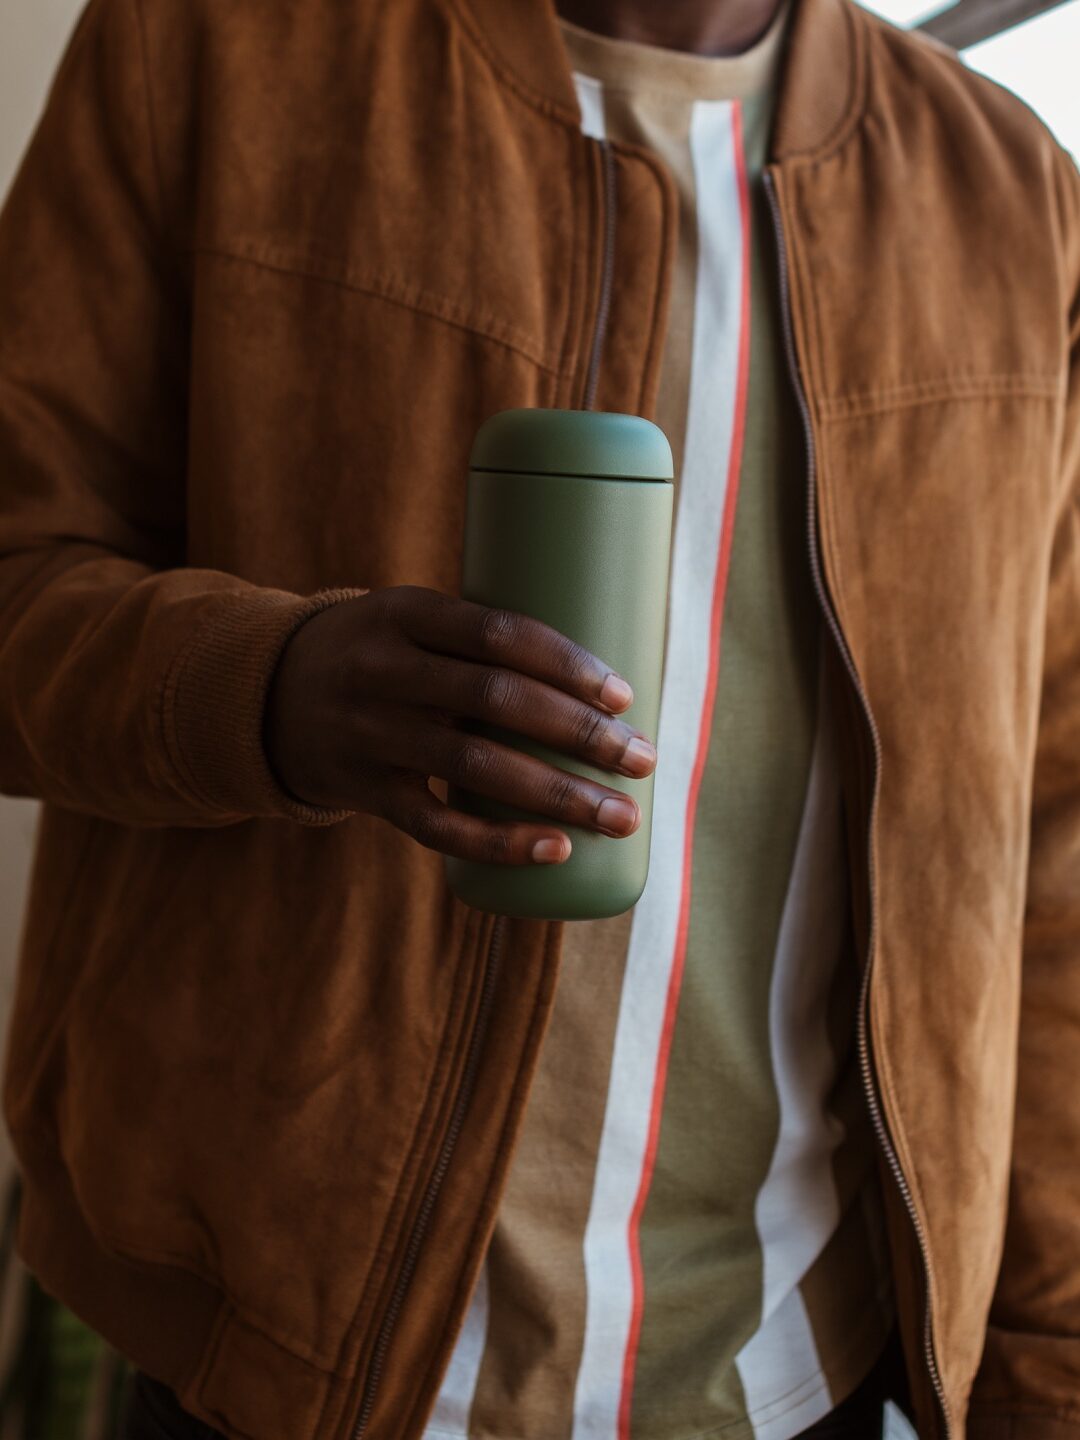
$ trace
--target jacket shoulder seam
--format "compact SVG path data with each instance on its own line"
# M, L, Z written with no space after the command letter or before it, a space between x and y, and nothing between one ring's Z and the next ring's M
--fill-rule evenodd
M579 117L558 105L555 101L528 86L504 65L496 52L456 0L436 0L453 14L455 22L467 36L471 44L482 56L501 85L513 93L521 102L559 124L574 132L580 129Z
M829 133L813 149L787 154L779 163L785 168L812 170L833 157L858 132L866 113L868 89L868 46L864 31L865 13L855 3L846 3L841 7L852 45L850 100L848 105ZM770 152L770 163L774 160Z
M985 111L988 103L986 96L997 95L1016 115L1022 115L1032 144L1057 143L1047 124L1024 99L990 77L966 64L960 54L950 46L917 29L897 26L859 6L862 28L891 56L918 54L931 67L928 74L939 77L947 76L962 88L973 104ZM916 79L908 83L916 90L933 91L933 83ZM996 140L999 134L997 127L993 127Z

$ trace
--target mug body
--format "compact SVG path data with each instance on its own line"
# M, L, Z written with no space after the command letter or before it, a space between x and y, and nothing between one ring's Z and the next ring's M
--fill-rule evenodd
M635 694L632 704L620 717L656 741L660 707L674 494L670 479L473 467L469 472L462 582L462 597L536 617L580 643L629 681ZM456 896L477 908L509 915L559 919L603 918L621 913L636 903L645 886L649 868L654 775L636 779L598 768L519 733L472 721L469 729L635 797L643 819L631 837L612 837L555 821L570 837L573 851L567 861L552 865L484 864L445 856L447 879ZM487 818L536 820L537 816L451 785L447 801L452 807ZM637 417L593 415L587 412L508 412L512 415L573 415L579 430L590 421L633 420L655 451L657 428ZM619 463L634 467L633 446ZM655 455L637 468L657 469Z

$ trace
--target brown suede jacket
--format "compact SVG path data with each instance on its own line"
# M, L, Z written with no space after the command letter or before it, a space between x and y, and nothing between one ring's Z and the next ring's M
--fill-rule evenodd
M596 351L597 409L653 413L677 222L673 182L650 153L585 138L551 0L92 0L81 14L0 220L0 790L44 801L5 1076L4 1108L25 1175L20 1251L47 1287L232 1440L412 1440L421 1434L496 1212L556 983L562 923L498 917L467 908L447 891L441 857L376 818L299 804L274 778L262 742L264 695L287 636L323 605L390 583L458 589L467 447L480 420L509 405L580 406ZM863 983L858 1040L879 1146L905 1351L923 1440L1078 1440L1080 1419L1080 178L1030 110L934 43L891 27L846 0L797 0L768 172L795 384L807 429L808 544L845 723L845 794ZM615 178L614 248L604 247L607 164Z

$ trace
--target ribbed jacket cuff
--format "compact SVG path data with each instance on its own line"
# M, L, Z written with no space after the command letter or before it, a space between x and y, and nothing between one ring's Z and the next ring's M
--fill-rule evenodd
M165 688L162 715L166 746L179 776L197 804L239 818L286 818L310 826L331 825L355 813L351 810L313 806L294 797L281 784L270 766L263 739L264 711L271 680L287 641L304 622L328 606L368 593L367 589L329 588L305 597L274 589L254 588L230 593L216 617L198 629L178 658Z
M998 1409L989 1407L971 1407L966 1428L967 1440L1080 1440L1080 1413L1072 1415L1050 1409L1028 1408Z

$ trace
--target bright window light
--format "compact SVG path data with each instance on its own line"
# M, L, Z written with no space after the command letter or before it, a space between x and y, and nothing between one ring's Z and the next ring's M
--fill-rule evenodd
M940 0L930 4L927 0L859 0L863 7L877 13L894 25L904 28L910 28L945 7Z
M1074 157L1080 160L1080 87L1077 83L1077 58L1080 54L1080 0L1068 0L1052 9L965 50L960 56L968 65L1014 92L1036 111ZM911 28L949 6L920 0L859 0L867 8L899 27Z
M1080 0L1071 0L962 52L966 63L1013 91L1036 111L1075 158L1080 159L1080 90L1077 85L1077 58L1080 54Z

